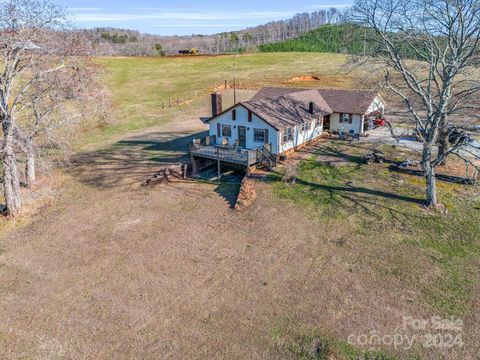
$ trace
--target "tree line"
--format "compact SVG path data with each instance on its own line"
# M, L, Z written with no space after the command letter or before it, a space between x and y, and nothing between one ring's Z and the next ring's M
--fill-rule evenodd
M89 37L94 45L96 55L115 56L144 56L177 55L180 50L196 48L201 54L217 54L240 51L252 51L261 45L279 42L294 38L326 24L334 24L342 22L345 14L340 10L335 8L330 9L298 14L291 19L271 22L263 25L233 32L226 32L213 35L167 36L144 34L134 30L111 28L100 28L89 30L84 30L85 34Z

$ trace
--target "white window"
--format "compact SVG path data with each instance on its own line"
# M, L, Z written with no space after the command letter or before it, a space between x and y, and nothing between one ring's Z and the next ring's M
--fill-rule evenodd
M284 130L283 137L283 143L285 143L289 142L293 140L293 129L291 128L287 128Z
M232 136L231 131L231 126L229 125L222 125L222 136L225 137L230 137Z
M265 129L254 129L254 141L257 142L261 143L265 143Z
M304 123L300 126L300 131L303 132L307 132L310 128L310 123L308 122Z
M352 124L353 122L353 115L351 114L342 113L344 114L340 114L340 123L345 123Z

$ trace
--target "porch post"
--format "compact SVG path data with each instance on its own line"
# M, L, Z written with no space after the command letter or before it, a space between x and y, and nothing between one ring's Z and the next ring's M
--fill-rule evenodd
M219 148L216 149L217 153L217 168L218 180L220 183L221 177L221 164L219 152Z
M198 170L195 157L194 157L192 153L191 155L192 171L192 175L194 176L198 174Z

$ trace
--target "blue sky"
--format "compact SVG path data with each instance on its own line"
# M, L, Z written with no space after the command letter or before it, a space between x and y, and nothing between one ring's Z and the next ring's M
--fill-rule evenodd
M300 12L309 12L332 7L343 8L351 4L354 0L295 0L235 0L177 0L165 1L143 0L139 1L117 0L57 0L70 10L78 27L119 27L133 29L154 34L171 35L188 35L193 33L209 34L240 29L265 23L274 20L286 19Z

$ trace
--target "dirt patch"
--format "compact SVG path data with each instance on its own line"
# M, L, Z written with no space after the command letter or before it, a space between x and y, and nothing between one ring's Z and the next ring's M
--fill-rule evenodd
M336 167L340 167L348 165L352 165L350 164L352 163L347 160L333 156L324 155L320 155L316 158L318 162L326 164L328 166Z
M297 76L289 79L283 82L284 86L294 85L297 87L303 87L308 88L312 87L319 88L351 88L354 82L352 77L347 75L305 75L303 76Z
M246 176L242 181L241 186L236 205L235 206L235 210L243 210L251 206L257 197L257 193L255 187L255 182L256 181Z
M311 81L320 81L320 78L317 76L296 76L286 81L286 83L304 82Z
M284 82L288 84L303 81L320 81L320 78L317 76L309 76L306 75L302 76L296 76Z

